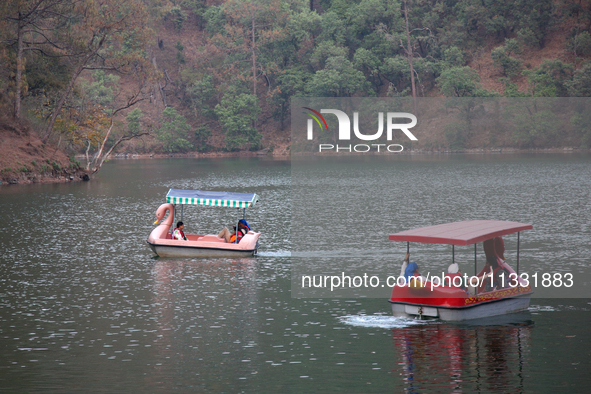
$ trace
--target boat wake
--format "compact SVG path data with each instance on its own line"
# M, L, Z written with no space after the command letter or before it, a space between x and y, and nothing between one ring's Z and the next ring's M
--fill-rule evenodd
M380 315L347 315L338 317L339 321L345 324L358 327L377 328L383 328L387 329L396 328L401 328L413 325L425 324L428 321L409 318Z
M529 311L534 313L541 312L575 311L589 311L589 308L566 305L549 306L539 305L531 305L528 309Z
M535 305L530 305L528 309L531 312L554 312L558 310L556 308L551 306Z
M291 257L291 252L289 251L277 251L273 252L269 251L262 251L264 252L259 252L258 251L257 256L262 257Z

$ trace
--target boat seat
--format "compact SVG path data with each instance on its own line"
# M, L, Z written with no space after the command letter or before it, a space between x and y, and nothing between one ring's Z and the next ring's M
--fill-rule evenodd
M208 242L220 242L224 243L225 241L224 239L220 238L215 235L205 235L203 236L198 238L197 241Z

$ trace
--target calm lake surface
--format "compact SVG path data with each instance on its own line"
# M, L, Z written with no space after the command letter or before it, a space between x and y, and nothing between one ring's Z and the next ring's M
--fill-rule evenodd
M366 265L396 274L405 249L386 240L390 232L448 221L490 218L534 223L534 230L524 233L521 242L524 264L537 264L540 271L553 269L583 274L591 262L591 155L404 156L384 162L372 160L341 180L333 167L310 168L308 180L300 177L293 193L291 162L257 158L142 160L110 161L93 180L85 183L0 187L0 392L23 393L136 393L141 392L280 393L402 393L521 393L588 392L591 387L591 298L533 298L529 312L477 324L455 324L392 318L387 292L381 297L292 298L292 251L307 254L307 261L337 265L334 261L346 255L354 262L362 254L354 238L350 247L333 247L328 236L294 234L293 223L310 224L296 215L324 202L328 212L336 202L321 194L322 189L350 188L355 200L371 201L384 208L384 218L354 221L360 232L375 231L376 242L365 242ZM169 188L257 192L261 202L246 215L252 228L263 233L258 257L237 259L156 259L146 243L155 215ZM215 232L234 223L235 211L221 208L185 207L183 219L188 233ZM363 182L364 172L397 174L389 189ZM324 226L351 219L345 209L339 217L314 216L319 233L332 233ZM306 205L292 202L292 197L311 201ZM426 250L418 249L415 255L429 256Z

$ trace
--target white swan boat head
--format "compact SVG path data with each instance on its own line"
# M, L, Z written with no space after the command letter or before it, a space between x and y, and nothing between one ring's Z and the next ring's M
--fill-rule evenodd
M154 253L162 257L238 257L251 256L257 253L259 237L262 233L253 231L247 223L248 232L239 241L227 242L224 238L214 234L185 234L187 240L179 240L171 238L171 232L175 217L175 205L181 205L181 218L184 205L198 205L233 208L237 209L238 213L236 228L239 222L246 223L245 218L246 209L254 207L260 199L256 193L240 193L170 189L166 197L167 202L159 207L156 212L156 222L157 226L150 234L147 241Z

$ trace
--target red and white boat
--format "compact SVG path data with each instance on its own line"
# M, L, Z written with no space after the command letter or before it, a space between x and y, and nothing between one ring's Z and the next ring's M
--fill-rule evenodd
M239 193L170 189L166 197L167 203L161 205L156 212L157 221L153 224L159 224L150 234L147 241L154 253L161 257L244 257L256 255L259 244L258 241L261 233L250 230L238 241L231 243L213 234L185 234L187 240L180 240L172 239L171 233L175 222L175 208L177 204L181 205L180 219L182 222L182 213L184 205L197 205L236 208L238 212L236 227L238 229L238 222L245 219L245 209L254 207L259 200L258 194L252 193ZM239 217L242 209L242 219Z
M474 245L474 277L467 274L442 272L428 277L408 276L399 281L393 288L390 300L394 316L415 316L437 318L447 321L458 321L476 319L512 313L526 310L529 306L532 289L528 282L519 276L519 235L521 231L534 228L531 224L504 221L486 220L474 220L449 223L403 231L389 236L389 241L407 241L407 252L410 252L410 243L443 244L452 245L452 267L455 263L455 245ZM516 271L504 260L504 243L501 236L518 233ZM485 266L478 275L476 272L478 251L477 244L482 242L486 257ZM422 271L426 272L426 265L421 262ZM457 265L450 271L457 271Z

